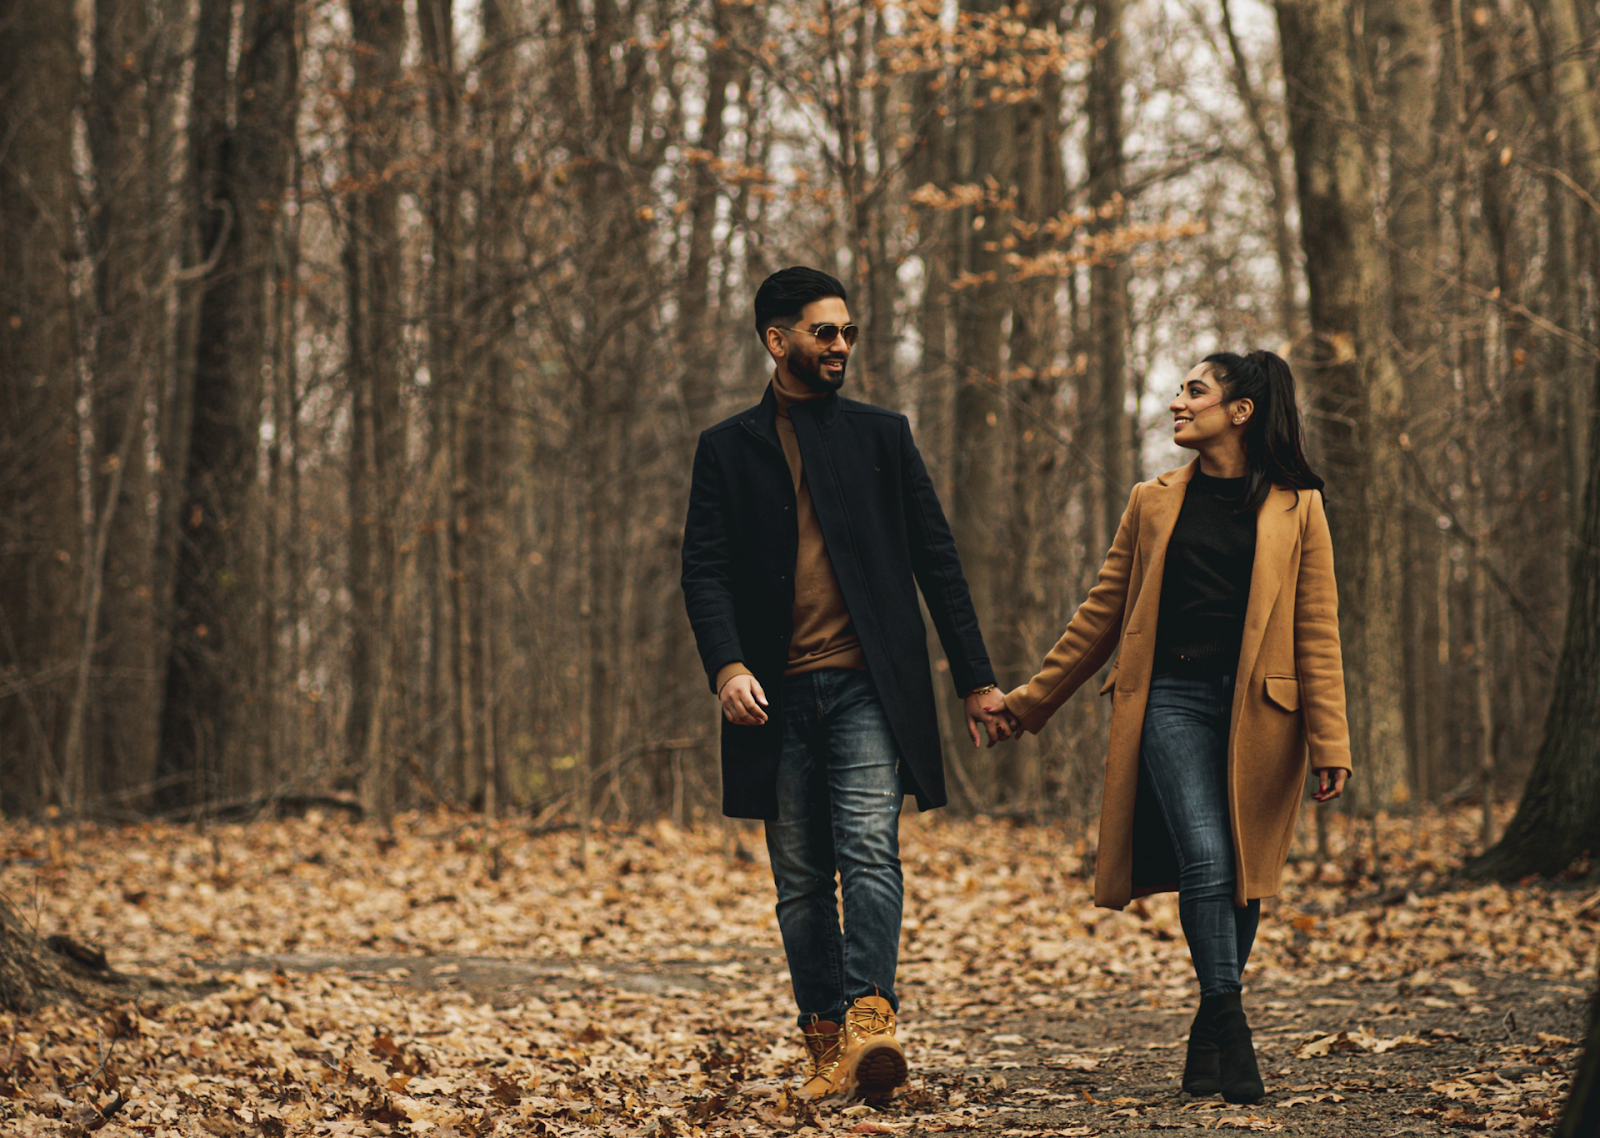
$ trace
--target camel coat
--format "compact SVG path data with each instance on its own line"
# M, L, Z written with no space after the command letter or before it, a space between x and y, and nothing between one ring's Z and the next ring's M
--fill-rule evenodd
M1321 493L1274 488L1257 513L1257 543L1233 702L1228 750L1229 802L1237 873L1235 903L1276 894L1302 799L1308 766L1351 768L1331 541ZM1100 906L1121 910L1134 896L1176 888L1178 864L1151 795L1139 793L1140 744L1152 671L1165 554L1197 462L1135 487L1096 584L1033 679L1006 695L1007 706L1027 730L1036 734L1067 698L1116 654L1116 663L1100 691L1114 693L1100 826L1095 899Z

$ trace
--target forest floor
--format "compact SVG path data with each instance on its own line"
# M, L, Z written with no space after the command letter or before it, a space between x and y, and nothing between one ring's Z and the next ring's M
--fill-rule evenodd
M790 1096L801 1060L759 831L655 825L596 834L584 869L577 835L442 815L402 818L392 832L317 816L237 827L0 827L0 888L39 928L103 946L114 968L164 983L101 1014L62 1008L0 1019L0 1133L138 1135L645 1135L651 1137L969 1132L994 1138L1214 1128L1331 1136L1549 1131L1563 1101L1595 971L1600 894L1578 881L1471 887L1450 879L1475 834L1476 816L1459 812L1385 821L1377 833L1335 821L1328 864L1294 861L1284 894L1268 904L1246 988L1269 1095L1254 1108L1187 1098L1177 1086L1195 986L1170 894L1113 913L1092 908L1083 841L1056 828L908 815L902 836L908 898L901 961L901 1032L912 1062L912 1082L886 1107L837 1102L806 1110Z

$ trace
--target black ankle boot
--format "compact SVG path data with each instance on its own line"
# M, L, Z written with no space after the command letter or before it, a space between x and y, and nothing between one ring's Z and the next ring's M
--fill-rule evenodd
M1213 1021L1216 1009L1216 997L1203 999L1191 1025L1181 1089L1186 1093L1197 1096L1210 1096L1221 1092L1223 1088L1220 1065L1220 1056L1215 1036Z
M1226 1101L1237 1104L1254 1104L1261 1100L1265 1093L1256 1058L1250 1030L1238 992L1215 997L1216 1002L1212 1028L1218 1050L1222 1093Z

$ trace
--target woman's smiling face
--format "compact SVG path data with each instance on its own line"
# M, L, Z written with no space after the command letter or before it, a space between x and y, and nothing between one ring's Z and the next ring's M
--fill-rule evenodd
M1169 407L1173 415L1173 440L1177 445L1193 449L1204 445L1237 429L1224 402L1222 385L1213 366L1206 362L1193 367L1185 377Z

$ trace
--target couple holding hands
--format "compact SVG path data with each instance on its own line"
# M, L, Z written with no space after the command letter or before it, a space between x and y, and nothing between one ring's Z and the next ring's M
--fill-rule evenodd
M840 396L856 332L839 280L800 266L771 275L755 294L755 323L776 368L761 402L700 434L683 546L682 588L701 657L722 709L721 761L726 815L763 820L777 894L777 913L810 1065L802 1096L850 1093L881 1101L907 1080L907 1057L896 1035L895 981L903 895L897 824L906 793L925 811L947 803L935 698L918 589L935 624L974 746L1042 729L1064 700L1114 659L1102 690L1114 698L1096 861L1095 903L1119 910L1136 896L1175 889L1201 996L1188 1036L1183 1090L1253 1104L1265 1094L1240 993L1263 898L1277 892L1309 770L1317 774L1316 801L1338 798L1350 771L1333 559L1321 488L1304 455L1292 373L1272 352L1210 355L1187 374L1171 404L1174 442L1198 453L1189 465L1135 486L1097 581L1032 679L1008 693L998 690L951 532L904 416Z

